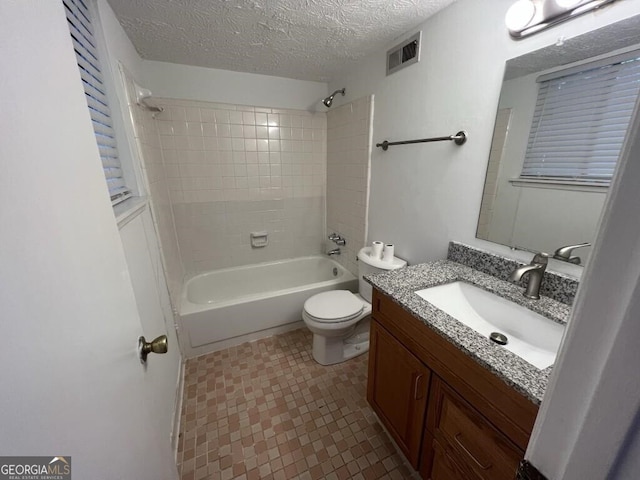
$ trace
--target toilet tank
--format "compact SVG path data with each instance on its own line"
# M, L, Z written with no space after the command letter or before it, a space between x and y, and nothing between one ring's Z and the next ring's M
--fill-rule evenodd
M362 278L366 275L397 269L407 266L407 262L394 256L393 261L389 262L374 258L370 256L371 252L371 247L365 247L359 250L357 257L358 261L359 293L367 302L372 303L372 286Z

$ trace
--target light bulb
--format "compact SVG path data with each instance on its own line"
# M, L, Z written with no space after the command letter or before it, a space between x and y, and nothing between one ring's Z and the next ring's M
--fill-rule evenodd
M505 23L508 29L514 31L521 31L527 26L534 16L536 12L536 8L532 0L519 0L511 6L508 10L505 17Z

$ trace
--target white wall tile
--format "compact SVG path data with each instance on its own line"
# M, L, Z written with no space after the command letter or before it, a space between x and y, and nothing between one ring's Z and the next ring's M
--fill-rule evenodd
M210 269L320 253L323 247L326 170L326 115L292 110L278 110L249 106L216 104L172 99L161 99L166 111L157 117L158 149L162 148L165 164L172 166L163 172L155 171L154 178L165 174L176 223L176 231L184 269L189 273ZM270 232L270 245L264 249L251 249L249 242L249 231L265 229ZM291 126L296 127L296 142L288 145L288 152L283 151L285 137L291 137Z
M312 137L315 141L311 142L316 149L315 154L326 154L327 161L323 164L313 164L311 171L316 182L323 178L326 170L326 185L327 205L326 220L327 224L326 233L336 232L347 239L347 243L337 260L353 273L357 274L356 256L359 249L365 246L367 208L365 200L368 188L369 166L369 130L371 122L371 97L365 97L329 111L324 122L321 118L311 119L311 126L315 127ZM321 184L312 183L312 188L322 188ZM326 145L320 138L326 134ZM326 131L322 129L322 125L327 125Z

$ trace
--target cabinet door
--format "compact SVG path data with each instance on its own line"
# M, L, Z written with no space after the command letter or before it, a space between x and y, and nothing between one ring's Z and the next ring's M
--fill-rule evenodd
M371 346L369 360L369 369L367 399L387 429L399 446L413 467L417 469L419 458L430 376L430 370L426 367L388 332L375 321L371 322Z

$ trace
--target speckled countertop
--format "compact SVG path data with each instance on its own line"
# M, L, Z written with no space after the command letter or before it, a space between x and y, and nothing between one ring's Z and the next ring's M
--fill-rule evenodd
M366 276L366 280L375 287L389 296L411 314L437 333L444 337L535 403L540 404L547 385L549 375L552 367L541 370L528 363L515 354L494 343L434 306L416 294L417 290L457 281L463 281L476 285L560 323L566 323L571 307L547 297L542 297L538 300L529 300L522 295L522 287L483 273L466 266L447 260L443 260L406 267L402 269Z

